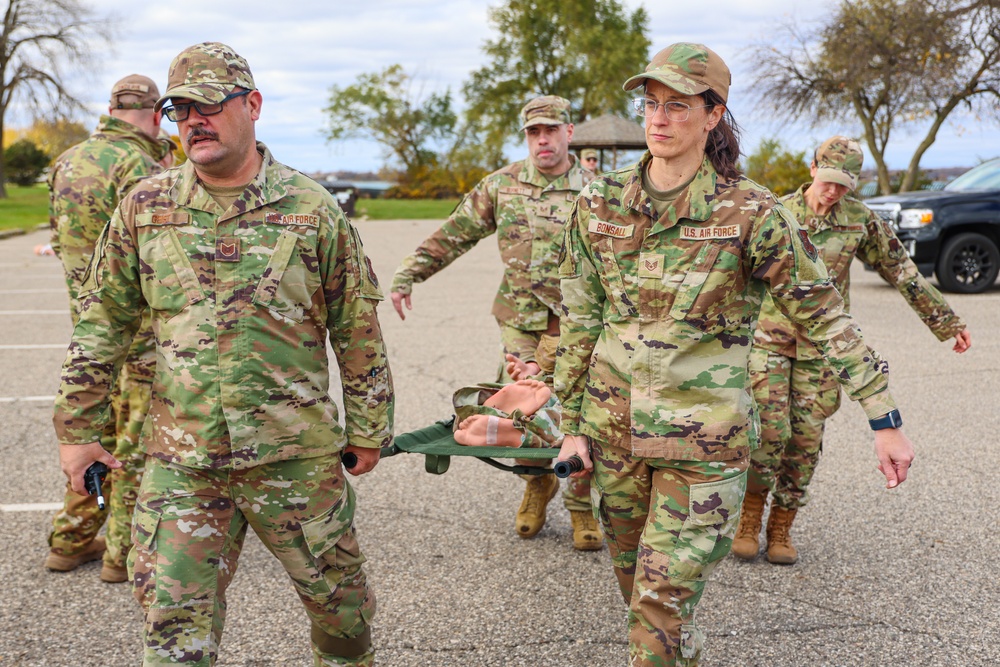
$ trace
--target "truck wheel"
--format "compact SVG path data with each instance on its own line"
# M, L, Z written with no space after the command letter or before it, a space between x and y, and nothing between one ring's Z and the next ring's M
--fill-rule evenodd
M943 247L936 269L936 275L943 289L952 292L969 294L983 292L994 284L1000 270L1000 251L992 240L985 236L977 233L962 233L948 240Z

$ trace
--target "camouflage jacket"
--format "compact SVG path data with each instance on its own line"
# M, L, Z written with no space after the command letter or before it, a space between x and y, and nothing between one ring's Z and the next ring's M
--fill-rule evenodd
M96 441L109 414L106 403L115 369L144 308L151 307L157 350L157 362L151 406L143 428L142 443L150 455L194 468L245 468L274 461L332 454L347 444L377 448L392 440L393 390L375 306L383 297L357 234L328 192L302 174L276 162L262 143L263 164L257 176L230 208L224 212L200 184L190 163L145 180L126 196L103 235L81 290L81 316L63 368L54 421L60 444L80 444ZM338 424L337 410L329 394L330 367L326 349L327 331L339 365L347 431Z
M442 227L422 243L414 253L403 260L393 279L392 291L410 295L413 282L422 282L444 268L489 235L495 233L505 269L491 312L498 322L525 331L546 330L549 313L559 314L560 291L557 264L565 223L572 205L581 190L594 176L572 156L573 164L568 172L550 182L527 160L513 163L485 177L463 200Z
M949 339L965 329L965 324L952 310L943 297L921 274L888 224L858 200L848 197L841 199L826 216L818 216L809 209L803 194L809 183L779 200L795 217L817 248L831 278L843 297L847 308L850 304L850 270L852 259L857 257L877 271L886 281L895 286L932 332L941 340ZM809 341L805 331L795 325L776 306L767 295L762 307L754 344L791 358L814 359L822 357L822 353Z
M157 140L149 137L133 124L102 114L97 128L88 139L62 153L55 161L49 176L50 200L49 216L52 246L64 265L74 321L78 310L77 294L97 240L122 197L139 180L162 170L158 162L166 153L165 146Z
M871 418L886 414L895 406L888 391L884 363L867 348L810 244L791 216L767 190L742 177L730 181L719 177L707 159L694 179L662 217L654 220L650 199L642 189L642 170L651 158L648 152L637 165L600 176L582 193L567 225L565 254L560 264L563 310L554 386L563 407L563 431L586 435L644 456L689 460L728 460L743 457L759 442L759 421L746 374L753 333L764 292L771 292L776 303L826 351L853 399L860 401Z

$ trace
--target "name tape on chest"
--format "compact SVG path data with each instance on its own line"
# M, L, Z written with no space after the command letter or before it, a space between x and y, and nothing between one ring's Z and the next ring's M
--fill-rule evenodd
M529 187L509 186L499 188L499 194L505 194L525 196L531 196L533 193L533 189Z
M285 214L274 212L268 212L265 217L265 221L269 224L292 225L296 225L319 226L319 216L312 214Z
M591 219L588 226L588 231L596 234L618 238L631 238L634 231L634 225L619 225L594 219Z
M712 226L704 227L682 226L680 229L680 238L685 240L731 239L740 237L740 229L739 225L727 225L725 226Z

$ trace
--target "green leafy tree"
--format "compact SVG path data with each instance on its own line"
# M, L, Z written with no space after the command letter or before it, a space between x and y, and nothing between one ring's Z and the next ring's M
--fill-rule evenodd
M792 152L784 148L778 139L763 139L759 146L747 157L745 172L747 177L763 185L779 196L793 192L802 184L810 180L809 158L806 151Z
M889 142L903 131L924 132L899 185L901 191L913 190L918 179L920 159L935 141L939 130L957 108L978 117L997 118L996 104L1000 94L1000 2L992 0L841 0L831 15L814 30L802 30L793 23L785 25L782 33L755 48L756 87L762 106L780 111L786 119L809 118L817 127L831 122L859 124L875 164L879 187L884 194L892 191L890 172L884 158Z
M77 0L7 0L0 37L0 137L4 132L6 113L18 103L38 114L50 111L65 117L73 110L83 108L82 103L71 93L66 85L72 70L85 70L92 64L92 53L101 52L101 41L107 42L107 24L94 18L91 10ZM0 156L0 198L6 197L4 163Z
M327 139L333 141L358 137L371 138L381 145L397 185L385 194L389 197L413 198L418 197L436 198L454 197L470 189L485 173L483 155L475 149L480 143L468 125L460 125L458 117L453 109L450 91L422 96L418 92L422 86L397 63L379 72L361 74L353 85L331 87L330 104L326 109L328 116Z
M483 48L491 63L473 73L463 88L468 103L467 118L481 135L491 156L501 156L504 142L519 133L518 112L530 98L542 95L559 95L571 101L575 123L606 113L629 114L627 95L621 89L621 83L647 65L650 42L647 36L648 16L641 6L629 14L618 0L508 0L489 10L489 19L496 34Z
M8 179L13 183L20 186L29 186L35 184L48 165L50 158L48 154L38 148L31 140L22 139L15 142L4 151L4 160L6 165Z

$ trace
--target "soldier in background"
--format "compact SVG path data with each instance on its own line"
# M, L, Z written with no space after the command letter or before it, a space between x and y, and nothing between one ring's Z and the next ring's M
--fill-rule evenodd
M565 221L575 198L593 176L567 149L573 133L568 100L555 96L544 96L531 100L521 109L520 118L529 149L528 159L512 163L485 177L463 200L443 226L400 263L393 280L390 297L399 316L405 320L404 307L411 309L412 284L425 281L494 232L505 268L492 311L499 325L504 356L510 354L526 363L528 376L538 375L542 366L554 366L554 343L559 331L560 293L557 266ZM545 524L548 503L558 491L559 483L554 475L526 476L526 488L515 522L516 533L523 539L533 538ZM564 494L564 503L572 518L574 548L594 551L603 545L592 513L589 480L572 480ZM503 359L498 374L501 381L509 381Z
M598 171L598 150L588 148L580 151L580 161L583 166L596 174Z
M806 503L808 486L820 458L825 422L840 406L840 390L835 371L803 330L780 311L770 296L765 296L750 358L751 381L761 420L761 447L754 451L738 531L731 550L735 556L749 561L758 555L762 516L769 491L773 500L766 531L768 561L780 564L795 564L798 555L789 533L798 509ZM856 188L864 157L857 141L834 135L817 149L809 169L813 180L781 199L816 246L829 274L849 309L850 267L855 256L876 270L888 283L894 285L939 341L955 338L954 352L964 353L972 343L970 333L939 292L921 274L886 221L846 193Z
M355 497L339 457L344 448L356 456L351 473L364 474L377 465L381 447L391 442L394 395L375 306L383 298L358 236L329 192L303 175L277 162L254 135L263 102L246 61L223 43L202 43L183 50L171 64L166 92L155 104L177 125L188 162L141 183L125 197L106 228L80 291L82 310L65 363L54 416L63 469L76 491L83 491L83 471L95 460L121 465L99 445L115 370L145 312L152 309L157 360L152 403L141 438L148 455L134 520L134 544L127 561L135 595L145 611L144 665L214 664L225 622L227 587L234 576L248 525L286 569L310 619L314 665L372 666L370 623L376 607L353 524ZM329 394L328 336L339 365L346 425L339 425L336 404Z
M63 263L69 293L71 318L75 327L80 314L79 292L97 240L123 195L138 181L161 170L159 163L168 151L158 140L161 114L152 108L160 95L156 84L150 78L134 73L113 84L108 114L101 116L97 129L87 140L67 150L55 160L49 179L51 246ZM67 485L63 509L54 517L45 566L51 571L70 571L83 563L104 556L100 579L113 584L127 579L125 563L131 540L131 518L142 473L143 455L138 446L138 436L148 409L154 359L148 318L134 339L112 398L112 418L108 421L100 442L125 465L109 475L108 508L100 511L94 497L77 494ZM96 535L107 517L107 540Z
M636 165L598 177L581 194L567 224L564 260L560 264L563 305L554 385L563 408L561 461L579 455L593 481L595 502L620 588L628 606L630 667L696 666L704 640L693 613L714 567L728 552L737 526L751 450L758 444L755 411L747 369L760 294L765 291L829 358L853 398L860 401L872 423L880 466L891 489L904 480L913 454L911 443L890 419L898 417L880 358L867 348L812 247L791 216L768 191L743 177L738 170L739 138L726 106L731 76L720 56L701 44L680 43L661 50L643 72L625 81L624 90L644 89L634 108L644 118L648 151Z

